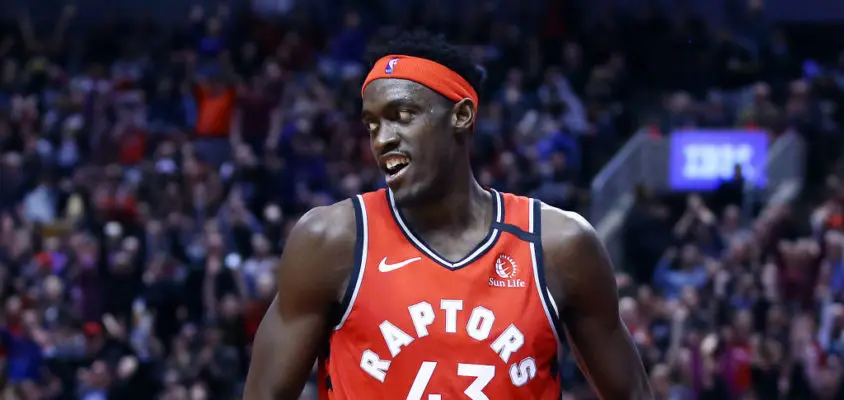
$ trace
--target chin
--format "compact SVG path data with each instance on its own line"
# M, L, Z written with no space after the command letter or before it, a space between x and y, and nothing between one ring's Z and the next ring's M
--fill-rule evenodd
M410 207L428 204L439 200L448 195L448 191L450 179L447 174L444 176L438 173L430 174L413 174L417 171L408 171L409 173L388 184L391 191L396 205L402 207Z
M398 186L389 188L391 189L396 206L403 207L411 207L416 205L423 204L431 200L432 197L427 189L418 185L396 185Z

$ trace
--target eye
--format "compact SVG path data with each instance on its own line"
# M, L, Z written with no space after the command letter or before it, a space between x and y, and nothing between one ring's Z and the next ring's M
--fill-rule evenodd
M409 123L413 118L413 114L411 111L407 110L400 110L398 113L399 121L403 123Z
M363 121L363 122L367 129L370 133L377 131L379 125L378 122L374 121Z

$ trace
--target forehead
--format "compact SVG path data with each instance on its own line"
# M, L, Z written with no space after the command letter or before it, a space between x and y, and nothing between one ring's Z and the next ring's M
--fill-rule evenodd
M397 103L401 103L415 105L422 107L427 107L436 104L438 100L441 96L429 88L416 82L404 79L387 78L372 81L366 88L363 94L362 101L362 107L364 112L376 112L381 109Z

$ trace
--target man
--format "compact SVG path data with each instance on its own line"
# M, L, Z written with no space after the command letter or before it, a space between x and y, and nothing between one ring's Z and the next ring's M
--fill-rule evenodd
M240 139L235 117L237 94L236 88L231 82L232 78L218 68L209 68L208 76L198 81L193 87L193 92L197 107L197 112L195 130L196 139L194 143L197 154L202 161L214 165L219 165L232 159L231 141Z
M643 365L618 313L618 299L611 265L593 229L580 216L544 205L538 201L482 188L471 173L469 158L482 73L458 51L429 34L413 34L396 39L374 65L363 86L363 121L371 133L371 148L384 173L389 188L309 211L292 230L278 269L278 295L257 332L245 394L246 400L297 399L319 355L321 399L560 399L561 391L557 370L559 335L565 332L587 376L603 399L643 399L652 397Z

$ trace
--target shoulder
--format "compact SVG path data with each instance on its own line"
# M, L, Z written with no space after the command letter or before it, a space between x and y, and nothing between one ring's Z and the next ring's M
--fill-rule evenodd
M328 206L315 207L303 215L291 230L285 250L292 246L298 246L303 245L309 248L332 248L338 250L349 246L354 247L357 232L357 220L354 202L350 198Z
M320 296L336 300L339 296L354 266L357 234L357 220L355 206L351 198L331 205L313 208L301 217L290 232L277 270L279 287L295 293L303 291L310 292L320 292Z
M311 209L302 216L294 227L293 232L313 238L318 238L330 240L343 239L343 234L355 229L355 206L352 199L345 199L345 200L326 206L320 206Z
M541 231L543 258L549 288L557 299L569 306L582 300L587 301L597 293L601 293L607 290L614 291L614 275L611 264L604 247L592 225L583 217L577 213L563 210L541 203Z
M575 212L567 211L548 205L544 203L540 203L540 215L542 226L541 236L542 234L543 249L547 252L551 252L564 250L584 244L584 242L599 241L595 230L587 220L579 214Z

